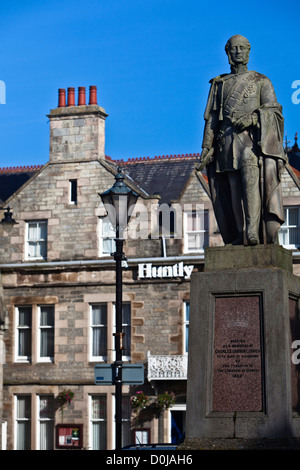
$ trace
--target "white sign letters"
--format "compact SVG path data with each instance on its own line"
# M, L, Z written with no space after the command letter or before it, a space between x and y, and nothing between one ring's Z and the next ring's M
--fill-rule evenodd
M184 279L189 279L193 270L194 266L192 265L186 266L181 262L170 266L153 266L152 263L144 263L138 264L138 277L141 279L145 278L149 279L154 278L167 278L184 277Z

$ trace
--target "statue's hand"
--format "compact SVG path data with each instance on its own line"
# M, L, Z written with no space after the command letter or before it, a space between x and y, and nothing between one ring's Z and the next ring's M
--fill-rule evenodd
M206 148L204 148L201 154L199 163L197 164L196 169L196 170L201 171L205 165L204 164L206 160L206 158L210 150ZM212 161L212 156L206 163L206 165Z
M255 112L251 114L247 114L241 117L234 122L234 125L238 131L243 131L252 125L257 125L258 121L258 116Z

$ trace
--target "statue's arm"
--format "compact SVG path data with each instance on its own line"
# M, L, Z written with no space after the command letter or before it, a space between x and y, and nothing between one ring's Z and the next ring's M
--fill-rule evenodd
M206 148L209 150L212 148L218 127L219 122L218 119L218 112L214 111L212 111L210 115L208 120L205 121L205 124L203 136L202 149Z
M260 98L261 106L266 105L278 105L278 104L274 88L270 80L266 77L265 76L262 80L261 88L260 93Z

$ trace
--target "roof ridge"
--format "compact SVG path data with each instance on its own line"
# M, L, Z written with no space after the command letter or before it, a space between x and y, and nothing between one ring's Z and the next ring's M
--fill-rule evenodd
M127 164L139 162L157 161L164 160L175 160L188 159L192 159L200 156L200 153L191 153L187 154L180 154L162 155L151 157L138 157L128 158L128 160L120 159L112 160L113 162L118 163Z
M21 166L5 167L1 168L0 166L0 173L16 173L26 171L36 171L42 168L45 165L31 165L29 166Z

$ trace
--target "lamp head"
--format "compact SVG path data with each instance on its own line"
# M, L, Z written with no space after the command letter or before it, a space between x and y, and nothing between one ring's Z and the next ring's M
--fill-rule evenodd
M121 235L128 224L131 215L138 197L138 194L127 186L124 181L125 176L119 167L117 173L115 176L115 184L108 190L99 195L103 203L108 214L109 219L112 225L116 230L117 238Z

